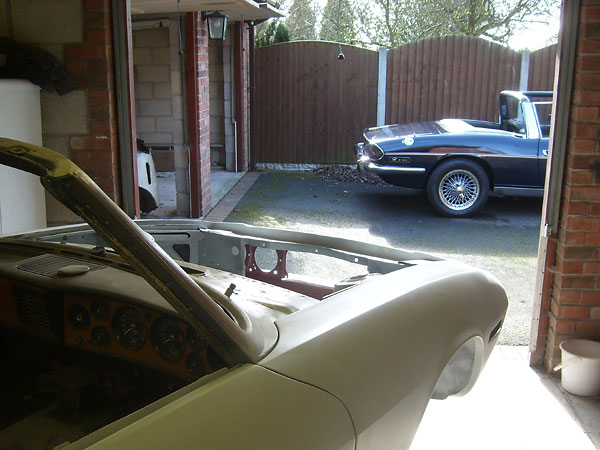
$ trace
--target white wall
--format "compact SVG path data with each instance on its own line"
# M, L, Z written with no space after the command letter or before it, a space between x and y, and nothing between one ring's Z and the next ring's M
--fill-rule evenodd
M0 165L0 233L4 234L38 229L46 226L46 212L44 190L37 176L2 165ZM19 140L38 145L42 145L41 109L40 104L40 88L26 80L0 80L0 133L2 137Z

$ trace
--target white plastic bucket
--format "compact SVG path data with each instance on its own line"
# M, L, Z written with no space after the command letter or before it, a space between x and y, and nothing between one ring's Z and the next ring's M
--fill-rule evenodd
M581 396L592 396L600 394L600 342L582 339L575 339L565 341L560 344L562 361L561 366L562 371L561 376L561 384L566 391L573 394Z

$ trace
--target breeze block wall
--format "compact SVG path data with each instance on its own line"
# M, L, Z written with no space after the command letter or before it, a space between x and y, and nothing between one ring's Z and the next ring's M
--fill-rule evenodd
M562 190L560 223L555 248L552 244L547 251L554 253L546 273L553 272L549 325L546 346L545 365L549 370L560 362L560 343L570 338L582 338L600 341L600 0L583 0L580 8L575 69L569 123L569 132Z

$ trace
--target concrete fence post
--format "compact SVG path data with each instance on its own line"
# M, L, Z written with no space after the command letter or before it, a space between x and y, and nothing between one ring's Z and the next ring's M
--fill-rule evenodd
M524 50L521 54L521 67L520 74L519 91L527 91L528 89L529 68L530 64L530 52Z
M377 126L385 125L386 99L387 66L387 58L388 50L384 47L379 48L378 75L377 104Z

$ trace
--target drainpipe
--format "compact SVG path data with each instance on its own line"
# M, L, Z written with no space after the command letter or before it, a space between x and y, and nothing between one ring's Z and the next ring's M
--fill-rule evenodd
M249 67L249 71L250 97L249 101L250 115L250 140L249 163L249 170L254 171L256 170L256 119L255 115L256 111L255 104L256 83L255 62L255 24L252 20L249 24Z
M235 118L236 124L235 128L236 138L236 172L244 170L241 163L243 160L237 152L244 152L243 137L243 131L244 125L242 120L243 114L243 95L242 80L243 42L243 22L236 22L235 29L234 49L235 71Z
M189 118L188 119L189 155L190 179L190 217L194 218L198 218L202 216L201 205L201 198L200 169L199 165L200 155L200 150L198 144L198 112L197 101L198 97L197 78L197 56L196 33L198 29L199 13L194 12L187 13L185 22L186 30L186 48L187 52L186 63L187 97Z
M235 31L232 24L230 34L233 33L234 37L232 41L232 44L229 48L228 56L230 61L229 67L230 69L230 81L229 85L231 100L231 123L233 135L233 151L234 163L232 169L234 173L238 173L237 164L237 132L236 109L237 98L236 97L235 77L236 69L235 53L234 50L236 45L235 40Z
M237 120L234 119L232 122L233 123L234 141L234 172L238 174L238 141L237 124Z

